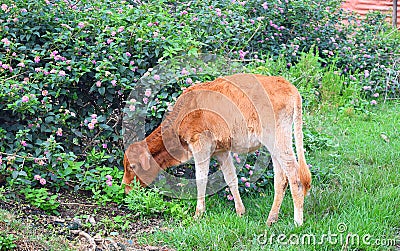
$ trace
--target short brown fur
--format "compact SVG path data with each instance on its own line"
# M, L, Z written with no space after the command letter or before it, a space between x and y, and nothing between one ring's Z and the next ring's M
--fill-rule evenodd
M300 95L296 88L283 78L249 74L238 74L230 76L222 77L210 82L195 85L187 89L178 99L172 112L168 114L162 124L144 140L130 145L124 155L124 173L123 184L130 184L135 177L145 186L151 183L156 177L160 170L186 162L193 157L195 161L198 192L197 215L205 211L205 187L207 182L208 166L211 157L215 157L220 162L222 171L234 198L236 210L239 215L243 214L245 210L238 191L238 183L230 152L245 152L254 151L262 145L266 146L271 153L275 174L274 181L275 197L267 223L269 225L276 221L287 185L290 184L295 210L295 222L300 226L303 222L303 208L304 198L311 185L311 175L304 156L302 124L302 108ZM293 123L295 143L297 152L297 161L292 146L292 127ZM130 187L126 185L126 192L130 192Z

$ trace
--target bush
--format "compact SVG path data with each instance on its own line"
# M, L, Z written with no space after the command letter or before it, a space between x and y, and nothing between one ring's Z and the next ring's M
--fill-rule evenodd
M107 201L110 196L120 202L123 197L118 189L106 184L105 175L111 175L116 179L122 177L117 168L121 166L123 145L121 127L125 100L147 70L155 66L159 59L203 52L211 52L221 55L227 55L245 64L254 60L267 65L270 58L278 62L280 71L269 69L273 74L288 72L294 80L298 80L301 91L310 98L305 107L310 107L319 100L318 92L335 97L337 89L342 88L338 95L351 96L351 101L374 97L388 90L392 93L398 93L398 79L386 80L386 75L398 76L399 63L391 66L399 52L399 35L382 22L382 16L374 14L362 21L355 21L353 17L339 9L341 1L333 0L318 2L309 0L303 1L202 1L178 2L162 1L151 1L144 3L137 1L80 1L73 3L66 1L18 1L4 0L1 5L0 50L0 171L11 186L44 186L33 177L38 175L45 180L47 186L57 189L70 187L91 190L100 198L107 194L102 200ZM151 123L145 130L150 131L160 120L164 112L187 83L181 78L176 85L166 86L159 103L148 103L141 112L146 113ZM356 98L345 85L329 86L329 81L319 74L312 75L315 68L310 67L330 66L350 80L346 83L357 92ZM304 73L311 74L314 78L304 79ZM317 61L305 51L318 55Z

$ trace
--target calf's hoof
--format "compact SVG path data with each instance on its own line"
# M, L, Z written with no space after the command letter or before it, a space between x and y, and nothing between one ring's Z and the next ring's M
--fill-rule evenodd
M237 207L236 210L236 214L240 217L244 215L246 210L245 211L245 207L243 206L239 207Z
M267 220L267 225L270 226L276 222L277 222L278 218L277 216L269 216Z

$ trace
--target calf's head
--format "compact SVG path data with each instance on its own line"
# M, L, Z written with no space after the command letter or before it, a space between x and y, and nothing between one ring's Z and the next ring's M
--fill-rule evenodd
M157 175L158 171L158 166L155 162L148 150L146 143L142 141L130 145L125 152L124 157L123 166L124 164L124 174L122 184L125 184L125 193L129 193L132 188L129 186L135 178L142 186L146 186L150 184L154 180Z

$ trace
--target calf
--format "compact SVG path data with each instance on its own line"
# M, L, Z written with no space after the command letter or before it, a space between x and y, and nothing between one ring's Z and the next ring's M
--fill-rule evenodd
M297 89L284 78L250 74L236 74L231 76L221 77L213 81L195 85L187 89L177 100L173 110L166 117L159 127L143 140L132 144L128 147L124 155L124 174L122 183L127 185L124 190L127 194L131 189L129 185L135 177L144 186L150 184L157 176L160 170L194 159L197 190L197 197L196 216L205 211L205 197L210 158L215 157L220 164L225 180L228 185L233 196L237 214L242 215L245 211L238 189L238 180L230 152L245 153L256 150L262 145L266 146L272 157L274 173L274 200L267 221L268 226L277 221L280 207L288 184L293 198L295 223L300 226L303 222L303 210L304 198L311 185L311 175L305 160L303 144L302 119L302 104L301 97ZM294 123L294 136L297 153L297 161L292 145L292 127Z

